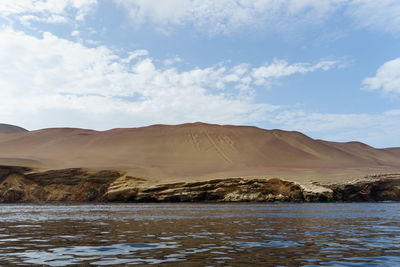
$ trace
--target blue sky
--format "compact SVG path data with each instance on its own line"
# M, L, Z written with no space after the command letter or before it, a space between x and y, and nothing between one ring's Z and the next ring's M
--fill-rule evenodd
M201 0L1 0L0 6L0 121L25 127L31 130L50 127L78 127L102 130L119 127L136 127L159 123L172 124L200 121L211 123L253 125L268 129L276 128L301 131L313 138L337 141L361 141L377 147L400 146L400 2L396 0L252 0Z

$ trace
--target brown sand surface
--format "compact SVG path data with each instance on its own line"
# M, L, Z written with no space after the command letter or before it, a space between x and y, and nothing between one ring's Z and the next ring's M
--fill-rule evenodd
M17 126L6 124L4 124L0 123L0 133L11 133L24 132L28 131L25 129Z
M180 181L197 181L215 178L240 177L278 177L301 182L342 182L371 174L400 172L400 148L377 149L358 142L341 143L316 140L298 132L275 130L266 130L255 127L205 124L201 122L177 125L156 125L138 128L115 129L106 131L66 128L56 128L28 131L18 127L0 125L0 164L21 165L49 169L79 167L94 169L111 169L125 171L132 176L144 178L153 183L160 183Z

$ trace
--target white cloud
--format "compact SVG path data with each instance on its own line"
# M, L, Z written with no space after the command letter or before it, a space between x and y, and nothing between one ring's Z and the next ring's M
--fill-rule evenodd
M146 56L148 55L148 51L146 50L136 50L132 52L131 52L127 58L123 59L122 60L123 63L129 63L135 59L139 57Z
M306 63L290 63L278 60L256 67L246 64L240 64L232 66L222 63L204 68L194 68L182 71L170 65L156 64L160 60L153 60L146 50L136 50L123 57L105 46L90 48L80 43L64 40L46 32L40 39L9 28L2 28L0 33L0 117L5 122L16 124L32 129L45 127L66 126L102 129L146 125L156 123L178 123L194 121L228 124L267 124L290 130L297 130L322 138L342 141L356 139L375 145L384 146L385 142L395 143L400 133L400 111L393 110L380 114L327 114L304 111L290 107L286 107L257 102L257 88L268 87L270 83L289 75L306 73L314 71L322 71L338 66L336 61L323 61L312 64ZM385 141L380 138L386 136Z
M299 63L292 64L282 61L278 61L258 67L245 64L230 66L222 63L204 68L197 68L181 71L172 66L162 64L158 66L145 50L138 50L128 53L128 57L121 57L105 46L90 48L78 43L59 38L49 33L44 33L42 38L38 38L4 27L0 32L0 115L26 127L42 127L58 125L58 121L65 121L65 125L101 128L158 123L175 123L191 121L203 121L217 123L252 123L264 120L266 116L281 107L273 105L256 103L255 91L259 86L266 87L271 82L284 76L334 67L337 63L324 61L315 64ZM75 119L69 120L71 114L82 117L78 125ZM34 121L31 116L41 117Z
M205 0L165 0L161 1L153 0L115 0L116 3L128 10L130 16L137 25L149 22L154 24L164 31L172 27L185 25L186 24L192 25L199 29L208 31L213 34L220 33L226 34L244 27L269 27L271 31L278 26L282 26L286 27L290 24L313 23L318 23L323 20L325 16L339 8L343 0L318 1L304 0L288 0L284 1L264 0L249 1L241 0L221 0L217 1Z
M363 84L365 87L365 89L372 90L382 90L388 93L400 93L400 58L395 59L385 63L378 69L374 77L369 77L364 79Z
M287 30L296 30L304 26L317 25L331 21L336 17L345 20L349 19L358 27L384 31L398 36L400 32L400 0L383 0L379 1L365 0L326 0L322 1L306 0L214 0L113 0L116 4L126 10L136 26L148 23L153 25L158 30L168 33L177 28L188 26L210 34L229 34L242 30L258 30L280 32L287 32ZM50 23L65 23L75 21L81 21L101 3L97 0L0 0L0 17L19 20L26 25L36 21Z
M174 56L176 57L169 58L163 61L163 63L165 66L169 66L180 62L183 62L183 59L178 56Z
M76 37L78 37L80 34L81 33L77 30L75 30L71 32L71 36Z
M19 18L22 24L26 25L30 25L31 22L42 22L54 24L55 23L67 23L68 21L66 17L59 15L55 15L54 14L44 17L42 17L34 15L24 15Z
M229 88L232 80L225 78L233 74L240 75L233 85L247 84L250 71L249 67L239 72L240 66L230 67L218 65L202 69L197 68L186 71L180 71L171 67L160 67L156 65L145 50L134 51L125 58L120 57L112 50L103 46L88 48L82 44L61 39L49 33L44 33L42 38L37 38L9 28L0 30L0 115L1 117L27 127L47 127L61 124L73 126L104 128L155 123L174 123L198 120L223 123L242 123L261 120L267 112L279 108L272 105L255 103L252 90L244 92ZM76 122L76 116L80 116L80 120Z
M83 20L85 16L97 6L97 0L17 0L19 1L11 0L0 0L0 16L8 18L14 16L16 16L23 24L28 24L33 21L52 23L65 23L71 20Z
M351 0L345 13L353 19L358 26L372 29L376 30L376 29L391 33L395 35L400 35L400 1L396 0L381 0L377 1L369 0Z
M150 23L163 32L169 32L176 27L193 26L199 30L213 34L227 34L244 29L258 29L281 32L290 29L296 29L305 25L317 25L328 21L337 15L342 19L350 19L357 27L376 29L396 34L400 34L400 0L383 0L379 1L367 0L325 0L321 1L311 0L225 0L214 1L210 0L113 0L120 6L127 10L135 25Z
M391 115L396 116L400 116L400 109L393 109L395 110L390 110L385 112L386 115L393 116Z
M269 80L291 75L298 73L305 74L303 73L313 72L320 69L326 71L338 65L338 61L322 61L316 64L312 65L308 63L300 63L289 65L289 63L283 60L275 60L272 64L253 69L252 76L256 79L255 83L260 85L265 83Z

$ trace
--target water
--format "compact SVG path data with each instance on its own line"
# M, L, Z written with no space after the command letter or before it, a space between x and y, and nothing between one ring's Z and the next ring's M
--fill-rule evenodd
M246 266L250 265L275 266L358 266L400 266L400 203L344 204L333 203L329 204L133 204L75 205L0 205L0 265L27 265L64 266L74 264L112 265L149 264L171 266Z

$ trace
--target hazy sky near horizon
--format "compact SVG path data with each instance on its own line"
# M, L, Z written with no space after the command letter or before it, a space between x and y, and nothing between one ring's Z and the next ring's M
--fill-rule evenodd
M159 123L170 124L200 121L208 123L252 125L268 129L275 128L300 131L314 138L336 141L361 141L377 147L400 146L400 0L217 0L0 0L0 122L18 125L31 130L52 127L77 127L101 130L119 127L136 127Z

